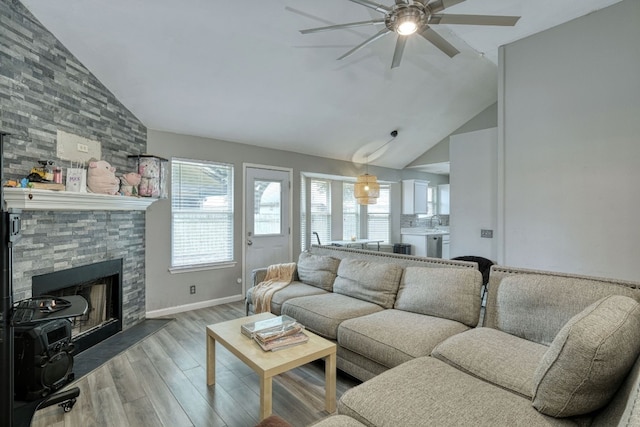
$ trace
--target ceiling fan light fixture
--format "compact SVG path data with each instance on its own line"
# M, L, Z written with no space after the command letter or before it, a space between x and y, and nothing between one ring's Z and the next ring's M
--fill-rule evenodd
M416 22L413 21L409 19L407 19L397 25L396 31L398 34L406 36L406 35L410 35L416 32L418 27L416 23Z
M422 26L426 16L423 10L417 5L398 5L390 16L391 30L395 31L398 35L407 36L413 34Z

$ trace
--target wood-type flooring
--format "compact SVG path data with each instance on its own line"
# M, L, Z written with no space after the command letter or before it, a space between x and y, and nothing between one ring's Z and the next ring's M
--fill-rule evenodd
M57 405L35 412L32 427L175 427L190 426L209 427L218 426L249 427L259 423L259 378L253 371L220 345L216 345L216 384L210 387L206 386L206 325L244 316L244 303L238 302L176 314L169 324L70 385L80 387L81 393L73 409L66 414ZM329 415L324 409L324 363L318 361L277 376L273 382L273 412L295 426L305 426ZM337 380L337 397L360 382L338 371Z

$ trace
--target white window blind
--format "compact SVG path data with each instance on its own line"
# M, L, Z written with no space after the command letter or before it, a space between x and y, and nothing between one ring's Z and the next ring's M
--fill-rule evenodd
M306 180L305 176L301 173L301 179L300 214L301 234L300 232L301 240L301 247L303 251L309 248L308 242L307 219L307 209Z
M383 240L383 243L389 243L390 239L390 185L381 184L379 197L376 204L370 205L367 206L367 219L368 239L375 240Z
M359 211L360 213L359 205L356 200L354 192L355 183L347 182L343 182L343 239L348 240L353 237L360 238L360 218Z
M310 200L311 232L317 233L320 240L323 245L331 240L331 200L330 181L326 180L311 179L310 186ZM316 236L312 234L310 244L317 244Z
M172 267L192 267L233 261L233 165L227 164L181 159L172 159L171 191L172 241Z
M436 195L437 187L432 186L428 186L427 191L427 208L428 210L427 215L430 216L435 215L437 214L436 205Z

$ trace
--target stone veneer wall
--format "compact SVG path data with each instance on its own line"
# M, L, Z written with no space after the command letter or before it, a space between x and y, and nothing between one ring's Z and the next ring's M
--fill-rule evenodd
M56 160L56 130L62 130L101 142L103 159L111 163L121 173L134 170L134 165L127 159L128 155L146 152L146 128L17 0L0 0L0 130L12 134L5 139L4 156L4 177L16 179L26 176L38 159ZM14 249L14 299L31 296L31 276L114 258L124 258L123 297L124 329L136 323L145 316L145 213L138 211L96 211L72 212L33 211L23 213L23 236Z
M21 237L14 247L14 300L31 297L31 277L74 267L119 258L123 258L123 287L122 291L123 309L123 328L125 329L137 323L145 318L145 213L141 211L130 212L126 211L43 212L23 212Z

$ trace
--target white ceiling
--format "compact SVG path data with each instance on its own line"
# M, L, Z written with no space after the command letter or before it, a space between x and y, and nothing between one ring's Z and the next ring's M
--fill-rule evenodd
M468 0L445 11L458 14L522 15L515 27L493 27L440 25L433 27L462 52L451 59L420 37L409 39L400 68L390 69L396 35L388 35L340 62L335 59L379 30L373 26L304 35L297 31L301 29L379 18L383 15L348 0L277 0L261 1L181 0L21 0L25 5L119 100L149 128L237 142L362 163L368 155L388 141L391 130L398 129L399 137L369 158L371 164L401 169L497 100L497 47L620 1L611 0ZM391 6L392 0L377 0Z

